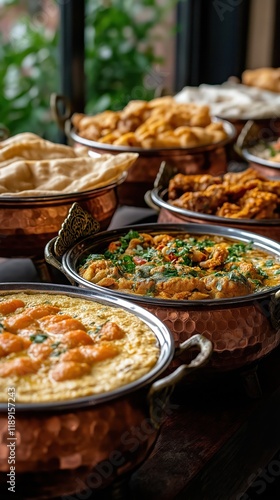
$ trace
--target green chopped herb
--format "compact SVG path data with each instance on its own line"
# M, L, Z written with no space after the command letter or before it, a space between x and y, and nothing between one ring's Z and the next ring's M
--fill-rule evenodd
M225 262L227 263L229 262L233 262L238 261L241 256L245 254L247 250L251 250L252 248L253 243L252 241L247 244L241 242L235 243L232 245L228 247L228 257Z
M120 272L124 272L133 273L136 267L135 263L133 261L132 257L129 255L125 255L120 258L120 259L116 261L116 264Z
M266 279L268 278L268 277L267 273L260 268L257 268L257 271L259 275Z
M265 264L266 267L272 267L274 265L274 261L271 259L270 259L266 261Z
M164 267L163 273L162 274L167 277L176 277L178 276L178 272L176 268L167 264Z
M58 341L52 344L51 345L52 348L57 348L61 343L62 342Z
M48 337L48 335L44 334L35 334L30 336L30 340L35 343L43 343Z

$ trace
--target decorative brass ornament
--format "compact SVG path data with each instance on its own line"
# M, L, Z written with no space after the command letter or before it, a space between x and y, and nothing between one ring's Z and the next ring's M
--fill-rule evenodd
M59 231L58 236L55 242L54 246L54 250L57 256L62 256L68 248L70 248L78 239L93 235L100 230L100 225L98 221L92 217L90 213L86 211L76 202L71 206L68 214Z

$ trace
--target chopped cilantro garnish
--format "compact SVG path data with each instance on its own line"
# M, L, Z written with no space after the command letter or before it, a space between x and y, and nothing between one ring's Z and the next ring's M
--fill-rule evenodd
M228 247L228 256L225 262L233 262L238 261L240 257L246 253L246 251L251 250L252 248L253 242L250 242L247 244L240 242L238 242Z
M164 266L164 269L162 274L167 277L178 276L178 272L176 268L167 264L167 265Z
M44 334L35 334L30 336L30 340L35 343L43 343L48 337L48 335Z
M130 273L134 272L136 266L135 265L131 256L129 255L125 255L123 256L115 262L120 272L126 272Z

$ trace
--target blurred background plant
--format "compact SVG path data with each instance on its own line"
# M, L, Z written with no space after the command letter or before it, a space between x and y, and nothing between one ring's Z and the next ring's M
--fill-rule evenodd
M106 109L120 110L132 99L151 99L165 85L165 75L162 69L165 61L161 44L166 37L166 25L169 21L169 15L178 0L86 0L85 37L85 84L86 106L84 111L90 115ZM0 122L10 130L11 135L25 131L31 131L51 140L57 140L57 126L52 120L49 103L51 92L59 93L60 86L59 61L59 2L52 0L0 0ZM173 28L168 27L171 37Z
M87 98L86 103L86 112L92 114L107 109L117 110L122 108L132 99L140 99L149 100L165 86L165 73L163 69L166 51L161 49L164 39L170 46L170 39L165 35L169 32L171 38L172 34L172 28L169 24L169 16L178 0L87 0L85 43L86 51L85 65Z
M57 126L52 120L49 108L50 93L56 91L59 87L58 56L58 33L51 23L47 23L47 16L41 16L39 11L35 11L30 8L30 2L24 2L17 0L0 0L0 22L1 26L0 37L0 120L9 130L12 135L25 131L31 131L54 140L57 135Z

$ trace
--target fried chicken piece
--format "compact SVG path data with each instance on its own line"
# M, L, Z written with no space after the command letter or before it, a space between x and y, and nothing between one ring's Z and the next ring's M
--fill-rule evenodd
M224 174L223 179L223 183L225 183L228 187L235 184L239 183L243 184L248 181L251 180L257 179L262 181L266 181L267 179L254 169L250 167L243 171L238 173L234 172L228 172Z
M237 218L238 218L238 214L240 211L240 206L236 204L227 202L226 202L217 210L216 215L220 217Z
M219 185L213 185L208 187L205 191L191 192L184 193L183 195L173 202L173 205L193 211L201 212L207 214L211 214L215 213L217 209L220 205L224 203L226 196L223 186Z
M169 188L168 195L170 200L174 200L180 196L184 193L190 191L190 192L199 191L205 191L208 186L215 184L221 184L222 182L221 178L217 176L207 175L191 175L177 174L170 180L169 184Z
M247 192L240 200L240 204L241 208L240 212L236 214L236 218L272 219L278 217L275 213L277 206L277 194L262 191L258 191L258 189L254 189Z
M227 244L225 243L221 243L217 245L216 245L214 250L213 252L208 259L202 262L200 262L200 267L204 269L213 269L220 266L224 263L228 256L229 251L228 253Z

